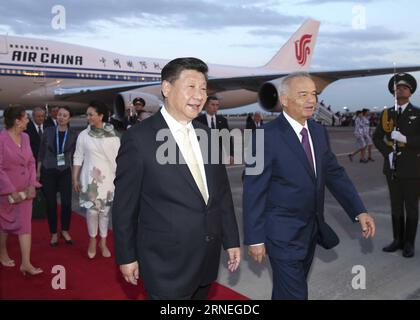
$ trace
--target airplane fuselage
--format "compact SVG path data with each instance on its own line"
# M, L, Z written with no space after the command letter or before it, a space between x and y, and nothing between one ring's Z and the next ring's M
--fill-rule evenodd
M48 104L78 106L85 105L77 101L57 99L54 94L56 89L62 88L115 85L124 83L147 82L160 81L160 74L161 70L168 60L128 56L82 46L51 41L0 35L0 109L12 105L21 105L27 107L42 106ZM222 108L230 108L256 102L257 98L257 93L245 90L237 90L218 93L222 101ZM216 65L209 65L209 77L238 76L245 74L257 74L268 71L264 70Z

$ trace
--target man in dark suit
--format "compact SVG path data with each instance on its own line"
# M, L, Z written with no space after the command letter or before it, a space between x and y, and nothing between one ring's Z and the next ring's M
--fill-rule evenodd
M259 129L263 127L263 120L260 112L256 111L258 112L255 112L253 118L252 118L249 120L247 120L246 127L246 129L256 130L257 128Z
M216 115L220 105L219 99L215 96L209 96L204 107L207 113L199 115L195 120L198 121L209 127L211 129L216 129L220 130L225 129L230 130L227 119L221 115ZM234 156L233 141L231 137L229 139L229 144L220 145L220 152L224 152L229 149L229 163L232 164L234 163Z
M390 194L393 232L393 242L382 249L386 252L393 252L403 248L403 256L407 258L414 256L414 246L418 222L420 189L420 109L412 105L409 100L411 96L415 91L417 86L415 78L408 74L396 74L389 82L389 90L396 97L395 106L383 111L373 137L374 144L382 154L384 158L383 172L386 177Z
M254 260L261 262L267 251L273 271L273 286L272 299L308 299L307 277L313 258L317 242L326 247L325 239L332 231L325 233L324 208L325 185L326 185L345 210L352 221L359 221L365 238L373 236L375 231L374 221L368 214L352 183L332 152L330 148L328 135L325 128L311 120L317 99L316 86L307 73L294 73L284 78L281 85L280 100L284 111L274 120L264 126L264 168L260 175L246 175L244 182L243 204L244 216L244 242L248 246L248 252ZM253 150L257 150L255 139L253 139Z
M44 126L45 128L53 126L57 126L57 117L59 109L59 107L57 106L51 106L49 109L49 114L47 118L44 123Z
M208 127L191 122L201 110L206 100L207 74L207 65L197 58L179 58L169 62L161 71L162 91L166 104L160 111L133 127L124 134L117 159L117 168L115 182L115 194L113 206L113 226L116 260L126 281L136 285L140 271L149 299L206 299L210 285L216 279L219 267L221 245L228 253L228 267L230 271L236 270L240 261L239 238L230 187L225 167L221 164L211 164L202 156L211 150L210 145L199 144L197 137L198 131L211 136ZM168 146L169 163L163 160L165 146Z
M44 129L45 114L45 110L39 107L34 107L32 114L32 118L29 122L25 131L29 135L32 152L34 156L35 160L37 160L39 150L42 136Z

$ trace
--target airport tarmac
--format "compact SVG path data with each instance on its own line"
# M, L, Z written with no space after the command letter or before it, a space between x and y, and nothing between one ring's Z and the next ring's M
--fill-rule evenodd
M317 246L316 253L309 277L309 299L325 300L336 299L420 299L420 254L417 249L414 258L403 258L400 251L393 253L382 253L382 247L388 244L392 239L391 216L388 191L385 178L382 172L383 159L380 153L374 148L373 156L376 161L365 164L358 161L358 155L354 158L354 162L350 162L347 154L354 149L353 128L334 127L328 129L330 136L332 148L340 163L346 170L363 200L368 211L375 219L377 230L376 236L371 240L366 240L362 238L359 224L352 222L331 194L327 191L325 205L325 219L337 233L340 239L340 244L332 250L326 250ZM230 274L226 266L227 255L223 255L218 281L223 284L253 299L270 299L272 284L271 268L268 259L260 265L251 260L244 249L243 259L238 272ZM230 167L228 170L238 222L242 233L242 186L241 179L242 167ZM359 280L363 275L360 270L365 270L365 290ZM419 238L417 238L417 248L419 248ZM354 281L356 289L351 285Z

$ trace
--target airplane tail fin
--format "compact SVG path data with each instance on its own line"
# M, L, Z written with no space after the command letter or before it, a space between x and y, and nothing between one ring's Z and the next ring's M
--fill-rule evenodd
M319 30L320 22L309 18L292 36L280 49L268 63L263 67L268 69L285 72L305 71L309 68Z

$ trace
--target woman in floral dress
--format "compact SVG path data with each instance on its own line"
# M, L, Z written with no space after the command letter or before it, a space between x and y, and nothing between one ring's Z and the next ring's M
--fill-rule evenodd
M113 181L115 177L116 167L116 158L120 144L120 140L116 134L112 125L108 123L108 110L106 105L99 101L94 101L89 104L87 111L87 118L90 125L79 134L74 155L73 168L73 185L75 192L79 192L80 206L86 209L86 216L88 231L90 239L87 253L89 258L94 258L96 254L97 236L99 227L100 239L99 246L104 257L110 257L111 254L106 244L108 229L110 210L112 204L114 192L114 186Z

